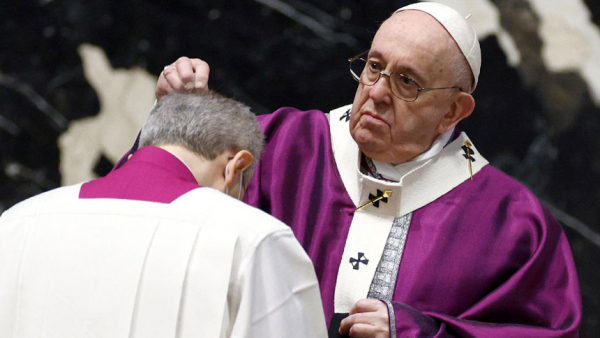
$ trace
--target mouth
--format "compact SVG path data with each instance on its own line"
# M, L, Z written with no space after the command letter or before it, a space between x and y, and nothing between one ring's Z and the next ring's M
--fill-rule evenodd
M361 112L361 118L365 118L373 123L383 123L387 125L389 125L387 121L380 115L367 110Z

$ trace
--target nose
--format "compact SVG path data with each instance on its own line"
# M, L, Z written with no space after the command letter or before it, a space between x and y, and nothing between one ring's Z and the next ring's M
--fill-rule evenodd
M391 105L392 100L391 96L390 79L391 74L381 70L380 74L379 79L371 86L369 94L370 98L376 103L380 102L384 102Z

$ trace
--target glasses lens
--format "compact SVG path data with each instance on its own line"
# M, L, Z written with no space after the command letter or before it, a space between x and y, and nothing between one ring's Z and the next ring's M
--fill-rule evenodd
M350 65L350 69L353 77L357 81L365 85L373 85L379 77L379 71L375 69L370 69L365 59L359 57L353 60Z
M350 71L354 79L364 85L373 85L380 78L382 70L378 62L370 62L364 58L366 58L366 52L350 60ZM389 77L392 93L397 97L403 100L411 102L416 100L419 93L419 85L410 77L400 73L392 73ZM384 76L388 76L386 72Z
M361 82L360 78L365 66L365 61L359 58L354 58L350 63L350 71L353 77L356 81Z
M390 80L392 86L392 92L398 97L404 100L409 101L415 101L418 95L418 90L419 86L413 79L403 74L399 73L393 73Z

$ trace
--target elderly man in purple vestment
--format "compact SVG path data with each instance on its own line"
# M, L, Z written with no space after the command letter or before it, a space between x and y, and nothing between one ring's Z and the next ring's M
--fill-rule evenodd
M248 189L245 201L264 210L289 225L315 265L330 336L378 337L576 337L581 323L582 309L577 275L568 243L560 225L530 191L490 165L464 132L459 132L455 125L474 111L475 103L471 95L477 84L481 61L480 47L474 30L460 14L445 5L426 2L402 7L383 23L375 35L370 50L349 59L351 76L359 83L353 104L326 113L285 108L258 118L266 138L266 149ZM198 59L181 58L163 71L157 85L157 98L172 91L207 88L209 69L206 63Z
M250 179L263 146L263 137L255 117L245 105L208 91L186 94L175 93L160 99L144 125L140 140L142 147L119 169L102 178L74 186L64 187L33 197L6 211L0 218L0 337L36 338L41 337L105 337L156 337L167 338L228 337L251 338L274 337L326 337L326 328L315 271L308 257L288 227L268 214L238 201L244 190L244 178Z

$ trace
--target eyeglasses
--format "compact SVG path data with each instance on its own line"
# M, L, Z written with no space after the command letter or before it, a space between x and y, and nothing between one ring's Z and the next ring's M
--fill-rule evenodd
M365 59L369 52L368 50L360 54L349 59L350 65L350 71L354 79L363 85L372 86L380 79L382 75L388 77L390 87L392 94L402 100L409 102L415 101L418 97L418 93L444 89L457 89L462 92L462 87L457 85L449 87L427 88L422 87L412 78L404 74L395 72L389 73L381 69L381 66L378 62Z

